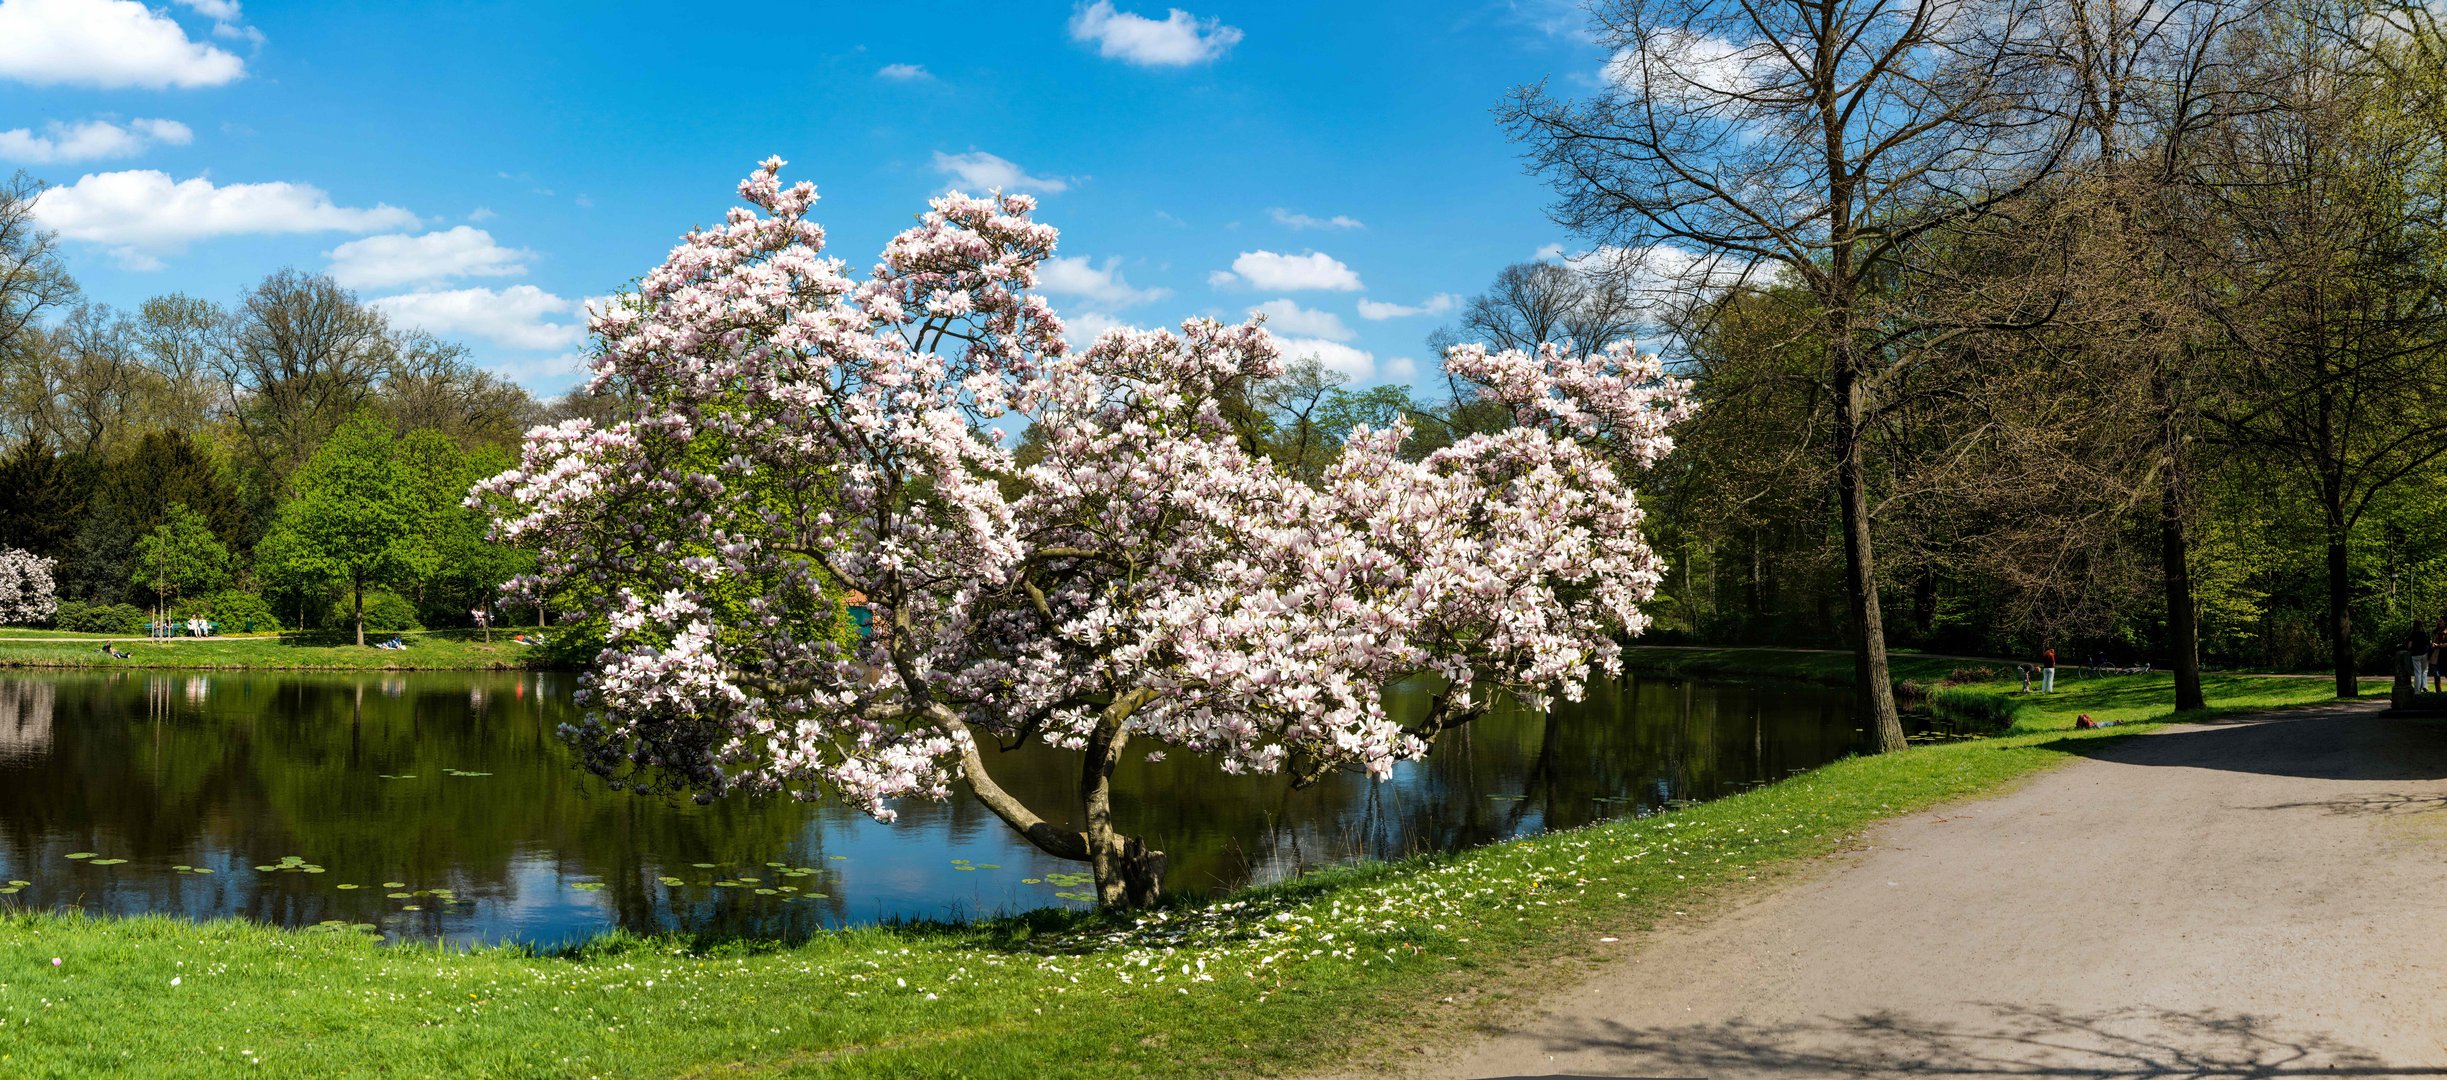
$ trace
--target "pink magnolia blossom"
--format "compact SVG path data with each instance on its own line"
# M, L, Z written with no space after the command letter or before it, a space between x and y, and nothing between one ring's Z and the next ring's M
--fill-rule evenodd
M689 236L627 296L593 319L601 344L591 386L625 405L615 423L574 420L530 432L521 466L481 483L470 501L495 507L498 536L539 549L538 571L512 586L601 621L606 642L584 683L585 720L568 733L597 772L648 789L834 795L886 821L903 798L944 799L962 785L1046 851L1096 862L1102 896L1122 844L1091 793L1082 833L1054 828L995 786L978 747L1036 740L1081 751L1094 793L1132 737L1202 754L1226 772L1364 770L1380 778L1503 691L1575 697L1586 678L1619 670L1619 637L1638 633L1661 573L1626 474L1666 453L1689 388L1622 344L1591 356L1460 347L1447 365L1514 410L1518 425L1406 460L1407 426L1355 431L1322 479L1306 484L1236 440L1224 406L1284 366L1261 327L1192 319L1169 331L1111 330L1077 351L1034 284L1057 239L1025 195L941 195L860 279L823 254L812 185L783 186L773 159L739 186L748 206ZM1404 727L1383 708L1385 684L1421 674L1449 685L1426 721ZM836 630L843 590L865 594L877 632L848 644ZM1002 434L1033 425L1035 454L1025 459Z

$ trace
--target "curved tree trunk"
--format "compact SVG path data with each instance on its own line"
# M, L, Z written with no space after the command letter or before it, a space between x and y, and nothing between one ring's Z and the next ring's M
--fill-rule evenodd
M963 754L962 775L973 796L1039 850L1055 857L1089 863L1094 875L1099 905L1114 908L1146 907L1160 901L1167 860L1163 852L1150 850L1140 838L1121 835L1112 823L1111 777L1128 737L1111 709L1108 718L1091 738L1083 760L1080 791L1086 828L1075 832L1048 821L1007 792L990 775L973 736Z

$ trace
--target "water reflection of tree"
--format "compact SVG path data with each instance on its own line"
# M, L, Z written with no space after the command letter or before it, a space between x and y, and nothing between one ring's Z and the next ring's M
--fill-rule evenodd
M524 874L562 889L568 880L597 879L619 924L638 930L724 926L759 934L802 932L846 914L831 872L793 882L829 898L781 905L765 897L718 895L677 921L656 878L695 861L755 866L774 859L821 866L821 851L803 850L805 808L738 801L710 807L666 807L601 791L599 782L570 768L553 731L570 709L566 693L541 692L531 676L213 676L204 694L186 693L185 676L112 673L0 681L0 693L29 683L57 689L65 711L44 760L0 782L0 840L12 866L61 867L60 852L41 850L43 836L68 837L99 852L202 865L221 855L240 867L295 854L327 868L325 875L266 874L244 896L227 893L238 879L123 873L108 878L117 910L184 910L204 891L221 911L292 924L388 911L379 888L337 892L336 883L410 882L413 889L448 888L465 902L508 899ZM409 916L437 932L452 917L430 902Z

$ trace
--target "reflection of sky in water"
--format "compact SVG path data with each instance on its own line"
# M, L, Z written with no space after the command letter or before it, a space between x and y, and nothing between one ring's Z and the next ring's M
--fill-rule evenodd
M992 915L1065 902L1053 894L1088 890L1056 879L1086 868L1041 854L972 802L906 804L892 826L832 804L732 801L712 806L618 793L572 767L553 729L572 716L569 676L550 674L275 675L114 672L0 676L0 880L32 881L0 904L255 919L286 924L371 923L398 937L563 944L614 927L713 935L789 936L847 923ZM1117 818L1171 856L1170 889L1198 892L1284 877L1319 864L1452 848L1730 793L1842 755L1855 746L1847 696L1835 691L1635 681L1593 687L1588 701L1544 715L1512 709L1449 734L1429 761L1402 764L1386 784L1341 774L1294 792L1278 777L1226 777L1182 752L1154 764L1135 746L1117 776ZM1053 819L1066 816L1076 797L1076 756L1032 748L994 758L997 780ZM256 871L292 855L325 871ZM107 867L64 857L85 850L127 862ZM767 861L816 872L787 878ZM1396 691L1397 713L1418 702ZM707 883L757 876L738 888Z

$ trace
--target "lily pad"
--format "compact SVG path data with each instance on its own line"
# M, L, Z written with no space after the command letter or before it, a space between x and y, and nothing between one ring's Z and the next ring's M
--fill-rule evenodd
M361 888L361 885L350 883L343 883L336 886L337 889L344 890L355 890Z
M405 882L386 881L381 883L384 888L389 889L401 889L407 887Z
M605 883L597 881L598 882L579 882L571 883L570 887L574 890L581 891L600 891L606 887Z
M105 866L123 864L129 860L118 858L92 859L88 865Z
M708 869L715 868L718 864L706 862L699 862L691 864L694 868L703 869Z
M666 886L681 886L685 884L684 879L666 876L656 879L662 884Z
M393 892L386 894L386 898L397 900L405 900L414 898L414 893L404 892Z
M844 855L830 855L827 860L836 861L846 860L848 857Z
M90 859L95 857L97 853L91 852L73 852L67 854L65 858L76 860Z
M777 890L770 888L758 888L753 891L757 895L771 896L777 894Z

